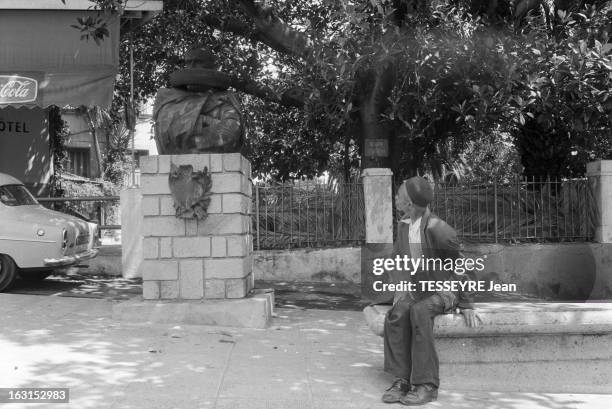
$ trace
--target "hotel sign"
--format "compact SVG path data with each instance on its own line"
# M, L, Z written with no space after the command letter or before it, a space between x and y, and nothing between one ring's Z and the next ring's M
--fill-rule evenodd
M32 78L14 75L0 75L0 104L15 104L36 102L38 95L38 81Z

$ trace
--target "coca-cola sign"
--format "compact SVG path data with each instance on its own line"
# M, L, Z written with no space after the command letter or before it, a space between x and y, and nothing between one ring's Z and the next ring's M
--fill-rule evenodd
M0 75L0 104L28 103L36 101L38 94L38 81L32 78L14 75Z

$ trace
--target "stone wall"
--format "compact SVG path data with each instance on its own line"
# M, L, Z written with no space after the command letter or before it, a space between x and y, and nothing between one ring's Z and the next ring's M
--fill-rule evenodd
M239 154L192 154L188 155L161 155L141 158L141 183L143 222L142 228L143 244L143 261L140 268L143 279L143 295L145 299L216 299L245 297L253 286L252 263L251 207L252 187L250 163ZM192 165L195 171L202 171L206 166L212 177L211 199L206 220L182 219L176 217L168 181L171 164L180 165Z
M553 244L522 244L514 245L492 244L474 244L465 246L465 254L469 257L485 257L485 270L477 274L478 279L507 283L516 283L519 292L557 300L573 300L580 301L612 298L612 244L602 243L555 243Z
M254 252L254 277L259 280L281 281L344 282L359 284L361 280L360 264L361 260L361 247L343 247L341 248L316 249L276 250L263 250Z
M520 291L544 296L597 299L612 299L612 245L604 243L567 243L565 244L521 244L517 245L487 244L473 244L465 246L466 254L472 257L487 255L486 268L479 276L485 279L494 279L509 283L517 283ZM342 282L360 283L360 260L362 248L357 247L343 248L280 250L263 250L254 252L253 274L255 279L271 281L283 281ZM86 271L92 274L121 275L120 251L106 252L88 263L91 267Z
M574 300L583 300L608 299L612 298L612 244L594 243L557 243L553 244L521 244L515 245L493 244L465 244L465 255L472 258L486 256L485 269L478 274L478 279L491 280L502 283L516 283L519 292L553 299ZM301 250L275 250L255 252L254 270L256 279L288 281L301 281L344 282L360 283L360 266L361 248L339 248L335 249Z

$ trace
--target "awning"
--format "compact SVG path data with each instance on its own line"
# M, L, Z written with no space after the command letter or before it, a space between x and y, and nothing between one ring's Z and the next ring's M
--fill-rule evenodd
M0 107L7 105L18 106L32 105L46 107L52 105L63 106L99 106L105 108L110 107L119 58L119 16L113 17L108 23L109 35L99 45L92 40L81 40L79 31L71 26L76 24L78 18L88 14L96 16L96 12L81 10L35 10L3 9L0 13ZM31 94L24 89L36 87L36 99L32 101ZM18 77L23 80L15 82Z

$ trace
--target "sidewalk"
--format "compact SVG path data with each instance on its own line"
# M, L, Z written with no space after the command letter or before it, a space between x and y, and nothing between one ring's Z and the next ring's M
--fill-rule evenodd
M278 309L272 328L265 330L252 330L212 327L134 324L111 320L112 300L12 294L0 294L0 305L2 309L0 341L0 387L70 387L70 404L20 404L0 405L7 408L184 409L217 408L221 409L384 408L404 406L380 404L380 396L393 379L382 372L382 340L368 331L360 312L309 310L294 308ZM496 393L486 389L470 392L454 390L443 385L437 402L424 407L458 409L520 409L543 408L566 409L575 408L606 409L612 407L612 395L582 395L539 393ZM444 372L453 368L441 368L444 383Z

